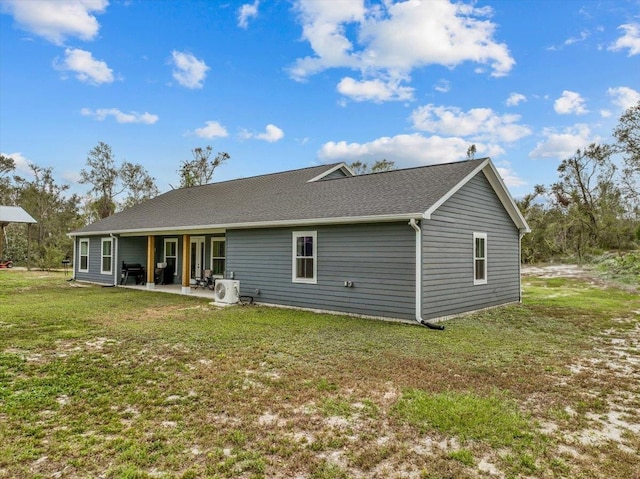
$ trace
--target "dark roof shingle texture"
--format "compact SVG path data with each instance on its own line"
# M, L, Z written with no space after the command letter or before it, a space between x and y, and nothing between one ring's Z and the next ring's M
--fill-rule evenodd
M80 229L74 233L122 232L129 231L189 228L195 226L211 227L247 224L340 218L351 218L386 215L404 215L424 212L482 163L482 159L342 178L321 180L309 183L308 181L336 165L326 165L210 184L191 188L176 189Z

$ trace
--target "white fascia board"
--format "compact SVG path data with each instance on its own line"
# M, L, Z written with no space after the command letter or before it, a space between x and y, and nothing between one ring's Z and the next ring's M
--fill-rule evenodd
M326 171L307 181L307 183L314 182L318 181L324 178L334 172L341 169L349 176L355 176L354 172L352 171L346 163L342 162L342 163L338 164Z
M488 158L470 173L428 209L423 214L423 219L431 219L432 214L474 177L481 171L483 171L487 179L514 223L522 233L528 233L531 231L529 226L519 210L498 172L490 159Z
M172 229L166 227L103 231L91 232L69 233L68 237L87 236L104 236L111 233L123 236L138 236L146 234L158 235L195 234L200 234L220 232L231 229L249 229L283 227L295 227L309 225L327 225L403 221L407 221L413 218L417 220L423 218L423 213L396 214L331 218L317 218L277 221L232 223L225 224L181 226Z
M530 233L531 229L523 216L496 168L491 161L489 161L486 169L484 171L485 175L495 191L509 215L522 233Z

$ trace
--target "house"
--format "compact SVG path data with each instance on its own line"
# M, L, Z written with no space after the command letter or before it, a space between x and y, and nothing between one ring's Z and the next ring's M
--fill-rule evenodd
M369 316L421 321L439 319L457 314L520 301L520 239L530 229L489 158L354 176L344 162L173 190L69 234L75 240L74 275L75 280L117 285L121 280L121 263L138 263L146 268L146 288L163 288L155 283L154 271L158 262L169 271L168 282L180 283L183 294L190 294L193 283L205 268L222 277L238 280L241 295L253 296L256 302Z

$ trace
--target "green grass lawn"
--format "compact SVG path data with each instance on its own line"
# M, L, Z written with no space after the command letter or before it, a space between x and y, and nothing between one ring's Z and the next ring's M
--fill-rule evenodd
M505 307L450 320L442 332L411 325L255 306L218 309L200 298L75 284L59 274L0 270L0 478L267 478L417 477L422 478L528 477L543 478L640 478L640 301L639 294L582 280L526 278L524 305Z

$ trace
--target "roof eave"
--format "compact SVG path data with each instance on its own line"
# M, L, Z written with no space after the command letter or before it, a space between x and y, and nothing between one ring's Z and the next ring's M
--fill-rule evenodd
M343 224L388 222L399 221L408 221L412 219L420 219L424 216L422 212L414 213L359 216L354 217L316 218L253 222L210 224L169 227L165 227L93 231L86 232L78 231L69 233L68 237L101 236L111 234L116 234L125 236L169 234L189 234L195 232L199 232L215 230L249 229L287 227L318 225L336 225Z

